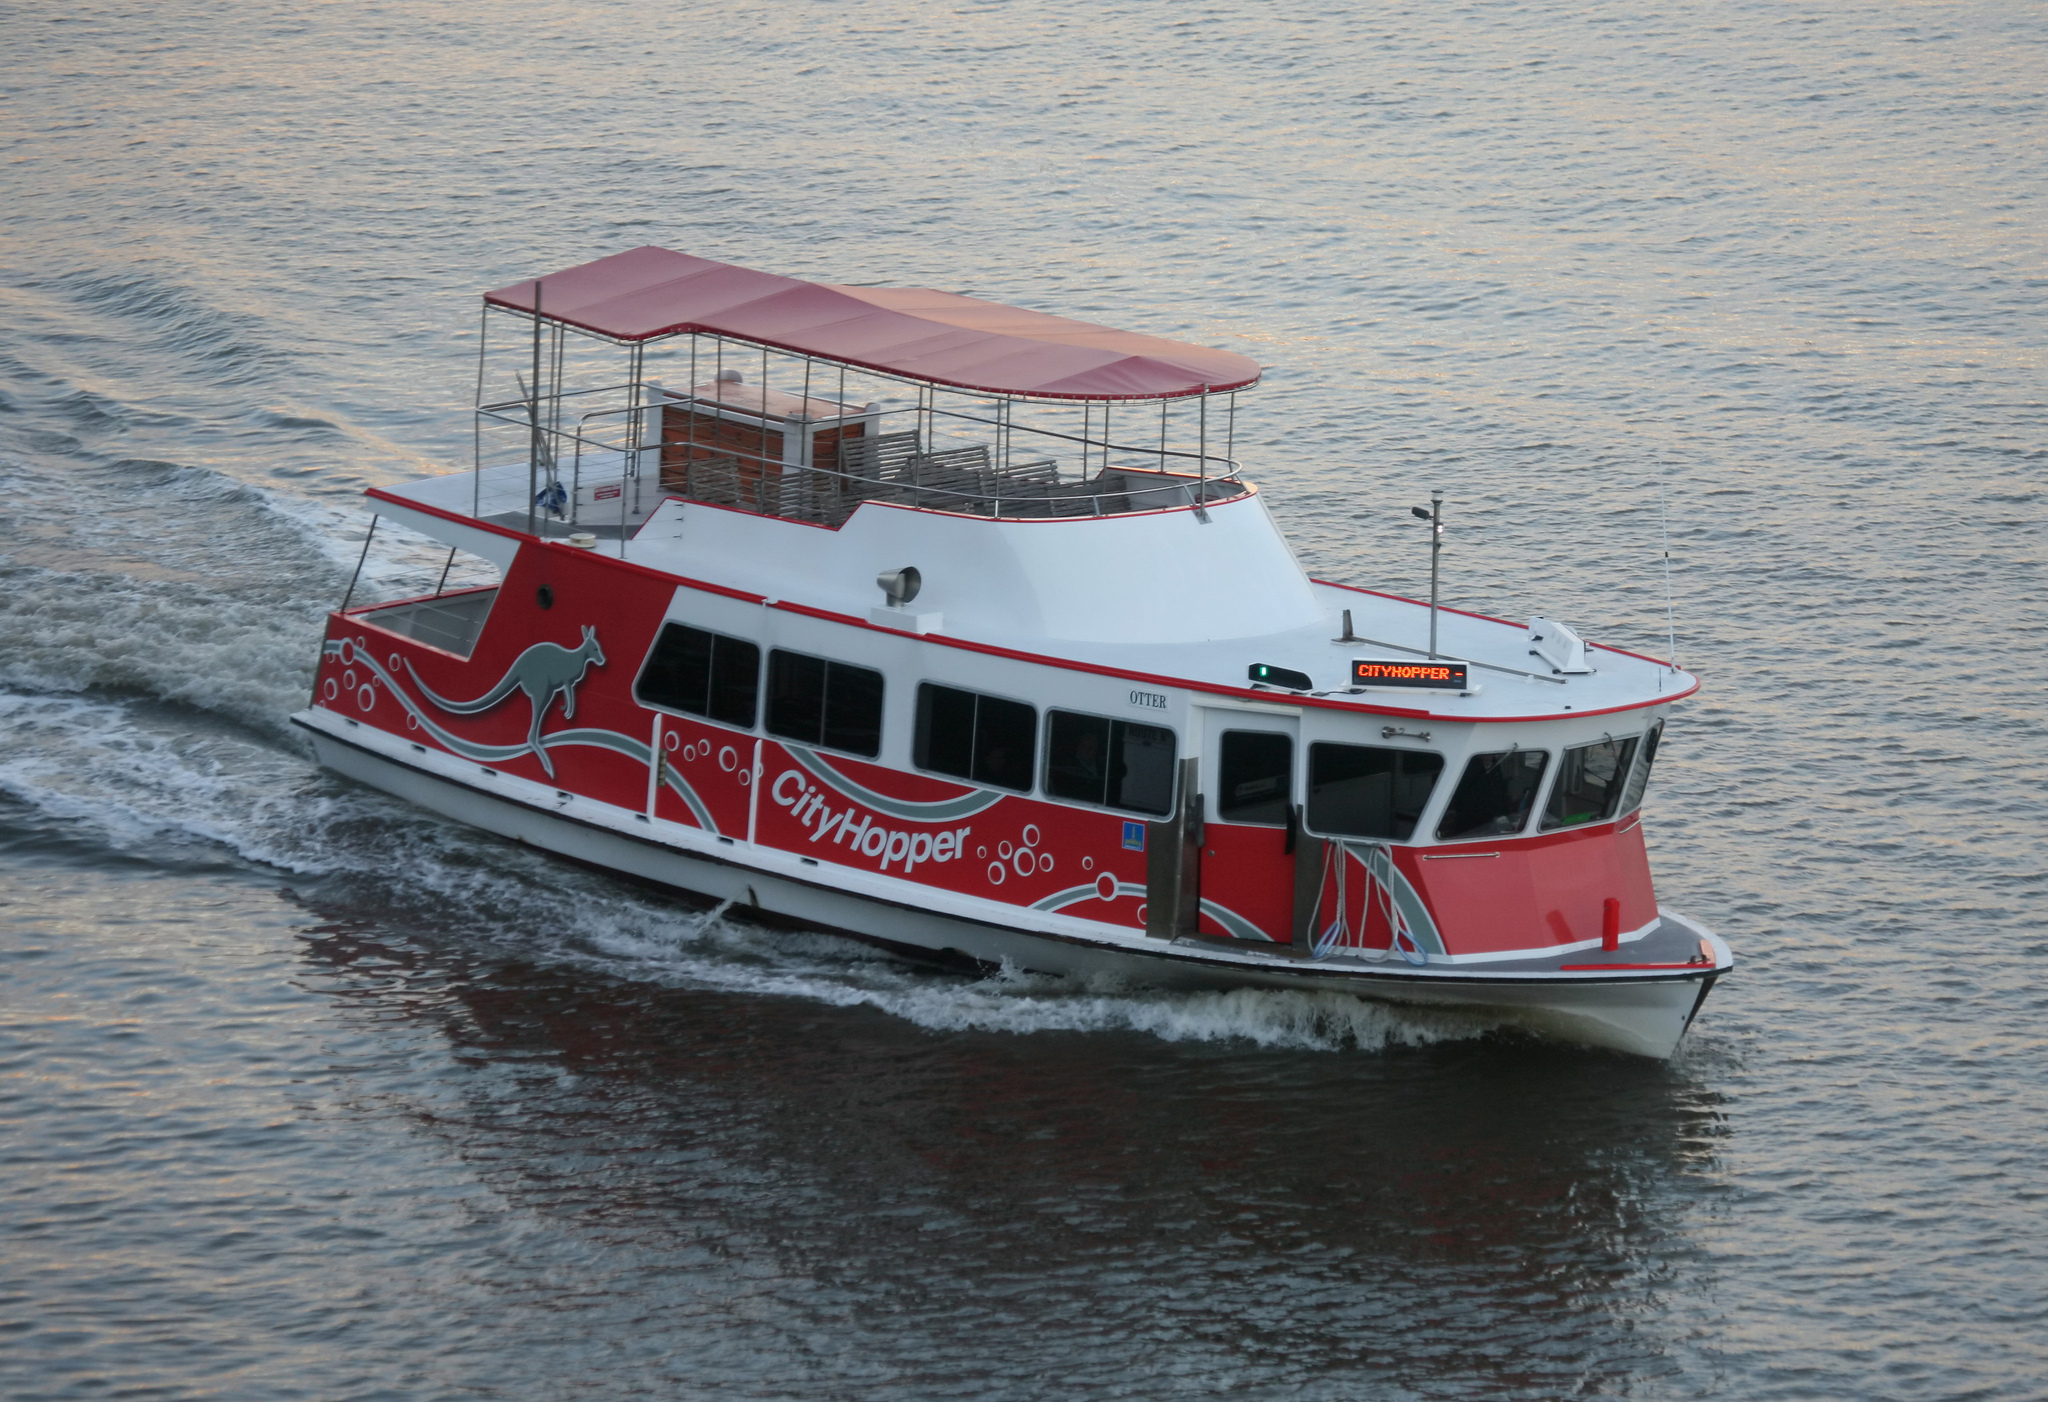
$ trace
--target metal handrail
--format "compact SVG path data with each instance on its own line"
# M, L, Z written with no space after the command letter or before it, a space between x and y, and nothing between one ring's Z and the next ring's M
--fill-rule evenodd
M1176 494L1202 498L1187 503L1198 506L1234 498L1242 492L1204 490L1203 480L1188 474L1156 486L1103 486L1094 491L1080 490L1101 483L1101 475L1060 484L1062 491L1019 493L961 491L950 487L861 476L822 466L797 466L735 448L722 448L711 457L751 462L763 468L763 481L774 475L810 473L855 487L848 495L853 500L882 500L885 493L946 498L965 504L987 504L990 515L1001 520L1005 504L1014 509L1064 500L1091 500L1113 495L1131 500L1157 495ZM1232 459L1215 459L1230 464L1231 472L1206 479L1214 487L1243 487L1240 469ZM683 440L663 441L625 451L657 451L670 447L704 447ZM1115 468L1118 473L1157 475L1151 468ZM915 502L912 509L946 509Z
M853 501L882 499L895 492L914 496L913 509L956 509L1001 519L1007 507L1012 516L1064 499L1097 501L1109 495L1125 498L1128 510L1147 510L1143 498L1188 493L1197 508L1242 494L1242 464L1228 456L1124 445L932 407L928 412L1013 433L1018 432L1151 459L1170 458L1195 465L1198 473L1172 474L1150 467L1118 466L1118 473L1173 476L1176 480L1155 486L1123 485L1113 489L1084 490L1110 469L1046 490L1025 493L983 492L860 476L818 464L798 466L735 445L719 447L715 455L757 465L764 479L789 472L814 474L841 484L842 493ZM676 448L707 449L709 445L689 440L619 443L585 433L593 419L639 415L663 407L664 400L585 411L574 430L543 426L540 433L557 445L553 455L558 462L562 443L574 445L575 478L580 488L581 459L585 448L621 455L622 477L637 476L632 467L639 454ZM477 406L477 418L531 431L531 399ZM566 391L544 397L557 399L639 388L631 382L595 390ZM691 395L675 397L683 403L717 403ZM1218 463L1225 469L1212 477L1207 469ZM1208 484L1240 489L1217 493ZM927 505L932 497L943 499L941 504ZM1003 469L995 468L999 483Z
M1224 455L1115 442L1107 438L1092 438L934 406L876 410L876 418L897 413L954 419L1014 434L1018 433L1158 460L1175 459L1197 464L1228 463L1233 474L1239 470L1237 460ZM725 411L772 419L778 416L752 412L743 405L663 389L672 402L706 405ZM664 407L664 400L590 411L580 417L579 423L592 418L643 413ZM476 413L510 423L500 411L528 409L529 400L523 398L477 406ZM540 397L544 399L573 397L650 387L628 383L594 389L561 391ZM561 436L561 429L543 428L544 433ZM846 418L863 417L849 413ZM523 418L518 426L528 426Z

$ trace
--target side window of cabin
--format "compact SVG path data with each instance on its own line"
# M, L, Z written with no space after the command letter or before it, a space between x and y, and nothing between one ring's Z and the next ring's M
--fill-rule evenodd
M1031 705L924 682L919 687L913 758L917 767L985 785L1029 793L1035 766L1037 715Z
M1526 826L1550 756L1545 750L1515 751L1474 755L1468 762L1435 833L1439 840L1458 840L1517 834Z
M456 549L450 555L434 595L358 610L353 616L382 629L467 659L471 655L500 589L500 572L497 565Z
M882 722L883 678L879 671L778 649L770 653L766 724L769 734L870 757L879 754Z
M1403 840L1411 836L1444 764L1441 754L1331 743L1311 744L1306 811L1308 825L1316 831L1334 835Z
M645 705L704 717L721 723L749 729L755 724L760 652L757 644L672 622L664 625L634 687L635 698Z
M1644 797L1653 764L1657 754L1664 723L1660 720L1649 728L1642 740L1639 754L1623 796L1619 811L1624 814L1639 807Z
M1221 819L1228 822L1286 825L1292 789L1292 738L1284 733L1258 731L1225 731L1219 749L1217 812Z
M1171 810L1176 742L1170 729L1057 710L1048 712L1045 792L1051 796L1136 812L1164 814Z
M1543 831L1603 821L1616 816L1638 740L1632 737L1565 749L1541 825Z

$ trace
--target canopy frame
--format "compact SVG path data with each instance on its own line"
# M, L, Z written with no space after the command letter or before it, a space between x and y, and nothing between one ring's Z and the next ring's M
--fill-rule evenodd
M648 343L686 334L710 334L910 381L971 393L1022 399L1110 401L1187 398L1247 388L1261 376L1258 364L1241 355L924 288L897 288L811 283L647 246L485 293L486 305L540 317L617 344Z

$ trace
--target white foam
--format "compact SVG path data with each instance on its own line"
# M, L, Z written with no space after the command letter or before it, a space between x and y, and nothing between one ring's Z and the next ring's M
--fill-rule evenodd
M1115 980L1080 981L1008 969L978 980L930 973L841 937L763 931L715 914L681 921L617 907L579 911L576 936L557 945L556 957L600 967L611 973L718 990L803 999L839 1007L868 1006L934 1031L1139 1033L1174 1042L1245 1041L1264 1047L1327 1051L1354 1048L1370 1050L1477 1036L1497 1023L1475 1015L1394 1008L1341 993L1243 989L1188 992L1134 987Z
M0 792L88 830L113 850L161 856L187 846L220 849L299 877L358 888L329 893L430 924L447 937L508 958L583 968L612 977L843 1007L868 1007L934 1032L1134 1033L1170 1042L1231 1042L1304 1050L1377 1049L1477 1035L1487 1024L1472 1018L1394 1009L1340 994L1263 991L1176 992L1055 978L1009 970L977 979L919 969L860 943L833 936L765 930L714 912L694 911L449 822L385 796L322 774L300 754L227 727L195 728L191 716L141 701L0 692Z

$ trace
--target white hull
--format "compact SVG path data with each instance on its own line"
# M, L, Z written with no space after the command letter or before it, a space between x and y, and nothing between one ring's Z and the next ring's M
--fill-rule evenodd
M767 916L891 946L1068 976L1113 975L1159 987L1336 990L1396 1004L1478 1011L1545 1036L1656 1058L1670 1057L1713 982L1733 964L1722 940L1680 915L1660 913L1708 943L1715 963L1677 972L1495 974L1368 964L1347 958L1313 962L1201 941L1164 941L1051 913L1004 907L714 836L518 779L315 710L294 717L310 734L320 761L337 772L472 826L585 863L716 900L730 900Z

